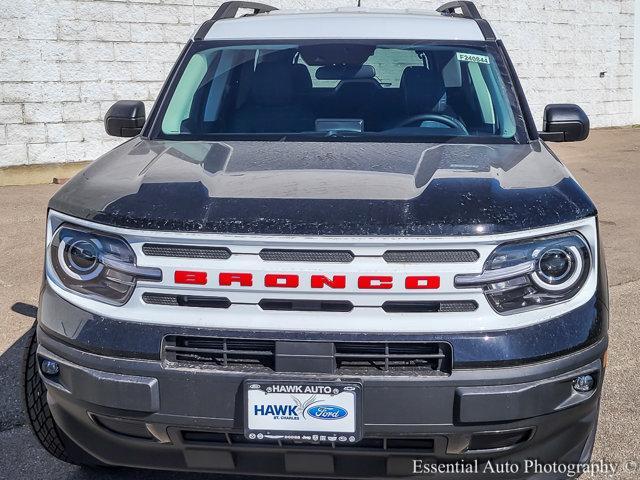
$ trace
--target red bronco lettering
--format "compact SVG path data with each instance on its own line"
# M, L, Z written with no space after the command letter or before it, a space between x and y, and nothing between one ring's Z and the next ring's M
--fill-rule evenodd
M357 278L357 288L363 290L382 290L391 289L394 285L394 278L390 275L362 275ZM310 280L310 288L317 289L346 289L347 279L346 275L312 274ZM269 273L264 276L264 287L271 288L286 288L293 289L301 287L299 275L284 273ZM254 277L253 273L229 272L223 272L218 275L217 281L218 285L223 287L227 286L252 287L254 283ZM404 288L408 290L425 289L434 290L440 288L440 276L434 275L422 275L418 276L408 276L404 278ZM207 272L199 271L176 271L174 275L175 284L189 284L204 285L208 283Z

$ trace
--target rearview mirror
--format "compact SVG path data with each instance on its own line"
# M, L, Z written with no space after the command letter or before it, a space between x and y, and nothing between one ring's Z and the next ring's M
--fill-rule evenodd
M578 105L572 104L551 104L545 107L543 123L543 131L539 133L540 138L547 141L558 142L565 142L582 141L588 137L590 128L590 123L587 115Z
M375 77L376 73L375 68L367 64L362 65L328 65L320 67L316 70L316 79L321 80L338 80L361 79L371 79Z
M107 134L118 137L134 137L140 133L145 122L145 106L142 101L121 100L112 105L107 112L105 116L104 123Z

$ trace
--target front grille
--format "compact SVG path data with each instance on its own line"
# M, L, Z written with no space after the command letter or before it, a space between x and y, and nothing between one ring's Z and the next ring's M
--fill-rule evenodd
M257 304L262 310L271 311L296 311L319 312L351 312L354 308L353 302L345 300L318 300L296 299L261 299ZM458 313L475 311L479 306L475 301L385 301L381 307L386 313ZM231 301L226 297L187 295L180 295L144 292L142 296L143 302L153 305L226 309L231 307Z
M388 451L393 452L400 451L404 452L409 451L422 452L433 452L435 443L434 438L385 438L365 437L359 442L351 444L335 443L326 443L312 444L298 441L279 439L266 439L258 442L247 440L242 434L221 432L215 432L183 430L182 435L184 443L201 444L207 444L213 446L255 446L292 447L320 449L324 448L339 449L352 449L374 451Z
M165 338L164 351L166 360L173 363L206 364L223 369L261 371L273 371L275 367L275 342L268 340L254 340L201 337L169 336Z
M478 252L474 250L387 250L382 256L387 263L468 263L477 261L480 257ZM265 261L292 262L343 263L351 263L357 255L348 250L317 250L295 249L262 249L259 254L260 258ZM188 245L160 244L145 243L142 247L143 253L148 256L174 257L179 258L216 259L224 260L231 258L232 253L227 247L219 247Z
M477 261L480 257L478 252L474 250L388 250L383 255L384 260L389 263L468 263Z
M337 263L351 263L354 259L354 255L351 251L328 250L298 250L276 249L262 249L259 255L262 259L266 261L297 262Z
M333 343L334 374L355 376L390 375L447 375L451 374L452 358L451 346L443 342L385 342L364 341L360 342L326 342L330 345ZM164 357L167 362L193 366L206 365L218 368L254 372L276 371L276 343L286 344L288 341L253 339L175 336L165 337L164 348Z
M335 344L336 372L345 375L415 374L423 374L445 375L451 373L451 348L447 343L430 342L426 343L416 342L397 343L393 342L340 342Z
M221 247L215 247L180 245L158 244L147 244L143 245L142 250L145 255L150 256L173 257L184 258L213 259L224 260L231 258L231 253L229 249Z

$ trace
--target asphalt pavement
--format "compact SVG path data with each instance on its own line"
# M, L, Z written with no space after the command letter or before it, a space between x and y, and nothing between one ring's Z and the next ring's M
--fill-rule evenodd
M573 144L552 144L553 148L594 200L599 209L600 222L608 266L612 309L610 333L609 366L605 383L600 422L593 460L622 463L635 461L640 466L640 129L594 130L587 141ZM0 187L0 475L0 479L25 480L77 480L146 479L160 480L179 479L190 480L232 478L238 477L122 469L86 470L65 464L54 459L38 446L25 423L20 401L20 365L25 334L34 321L42 272L46 206L48 198L60 187L52 185ZM616 475L617 479L640 479L640 467L635 474L627 470ZM601 474L583 478L612 478Z

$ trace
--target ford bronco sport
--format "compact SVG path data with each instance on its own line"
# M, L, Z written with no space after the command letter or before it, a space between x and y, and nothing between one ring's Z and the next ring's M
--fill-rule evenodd
M470 1L445 4L437 12L368 10L280 11L263 4L227 2L187 43L148 117L141 101L118 101L105 116L107 133L132 138L99 159L62 187L49 202L46 236L46 263L37 322L25 359L25 407L37 438L52 455L75 464L300 476L375 477L410 475L430 465L539 461L572 464L589 461L594 441L606 358L608 311L606 272L599 240L596 207L544 141L578 141L588 137L589 119L576 105L557 104L546 107L542 132L537 131L516 73L503 45ZM520 470L513 478L529 478L536 474Z

